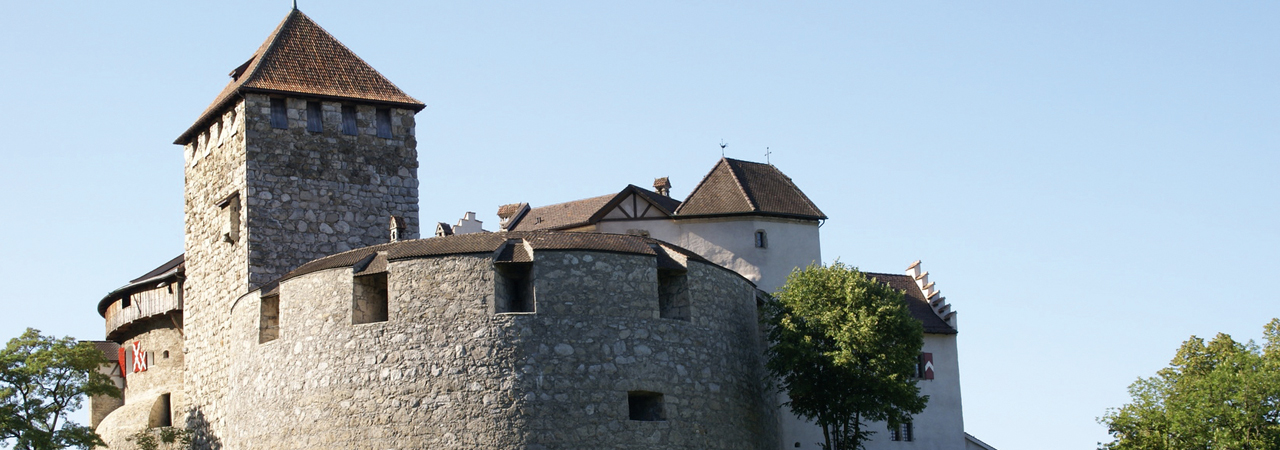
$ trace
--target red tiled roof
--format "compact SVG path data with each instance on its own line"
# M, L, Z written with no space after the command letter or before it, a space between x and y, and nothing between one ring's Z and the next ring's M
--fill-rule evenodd
M359 100L396 105L417 111L426 106L402 91L299 10L293 9L246 63L231 72L233 78L194 124L176 140L175 144L184 145L214 116L221 113L229 102L247 92L303 94L322 98Z
M678 201L634 185L629 185L618 193L535 208L528 211L514 225L507 227L513 231L552 230L562 230L596 223L630 194L634 194L657 206L662 213L670 215L681 205ZM504 205L499 211L500 217L508 206L518 206L522 204Z
M810 219L823 219L827 218L807 196L784 174L772 165L722 158L679 207L676 211L676 216L698 216L748 214L772 215Z
M514 231L523 231L546 230L570 228L589 224L591 218L618 194L608 194L606 195L534 208L523 215L519 222L508 228Z

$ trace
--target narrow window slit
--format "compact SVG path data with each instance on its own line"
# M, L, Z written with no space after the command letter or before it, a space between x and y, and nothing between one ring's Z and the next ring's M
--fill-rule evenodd
M376 120L377 136L383 138L391 138L392 136L391 117L389 108L378 108L376 111Z
M317 101L307 101L307 131L309 132L318 133L323 131L323 119L322 104Z
M260 315L259 343L264 343L272 341L279 337L279 294L275 295L266 295L261 298Z
M357 112L355 106L349 105L342 105L341 109L342 121L342 134L354 136L358 134L357 119Z
M271 115L270 120L272 128L281 129L288 129L288 123L286 101L284 98L273 98L270 99L270 105Z

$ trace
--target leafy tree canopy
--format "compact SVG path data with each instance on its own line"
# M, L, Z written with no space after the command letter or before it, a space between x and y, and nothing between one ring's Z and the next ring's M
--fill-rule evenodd
M870 278L855 268L837 262L830 266L813 265L793 272L771 302L764 306L763 319L770 327L767 365L790 398L788 405L797 415L813 420L823 428L826 450L860 450L873 432L865 428L868 421L886 421L894 427L924 410L929 397L920 395L914 376L923 341L923 326L909 313L902 293Z
M1280 319L1273 319L1265 328L1265 346L1259 347L1251 341L1242 344L1221 333L1208 343L1195 336L1184 342L1169 366L1150 378L1141 378L1129 387L1132 402L1117 409L1111 409L1098 421L1106 426L1114 441L1099 446L1103 450L1212 449L1254 450L1280 449Z
M107 375L98 372L99 367L108 362L102 352L89 343L80 343L69 337L59 339L41 335L38 330L28 328L21 336L10 340L0 355L0 447L12 446L20 450L43 450L73 447L86 448L104 444L91 428L71 422L66 415L80 408L84 395L103 395L120 396L119 391Z

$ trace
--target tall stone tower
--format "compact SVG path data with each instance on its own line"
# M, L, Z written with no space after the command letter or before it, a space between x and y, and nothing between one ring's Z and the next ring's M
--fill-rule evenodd
M186 274L184 310L188 362L185 405L204 421L218 421L218 404L227 383L220 371L234 355L226 354L225 324L230 307L241 295L268 284L305 262L342 251L387 242L389 216L400 216L407 225L400 238L418 237L417 161L414 116L425 105L403 92L299 10L293 9L251 57L229 73L232 79L194 124L175 141L185 152L185 238Z

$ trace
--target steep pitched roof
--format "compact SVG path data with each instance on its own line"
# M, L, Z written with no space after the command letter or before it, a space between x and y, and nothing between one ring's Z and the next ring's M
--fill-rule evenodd
M888 274L865 272L867 276L875 280L888 285L893 288L904 292L910 314L922 323L925 333L936 334L957 334L957 330L952 327L935 313L928 300L924 296L911 276L899 274Z
M215 99L195 123L176 140L175 144L183 145L214 116L221 113L227 104L247 92L304 94L324 98L360 100L399 106L418 111L426 105L406 94L299 10L293 9L247 62L231 71L232 80Z
M717 164L690 194L676 211L676 216L703 216L748 214L769 215L810 219L823 219L827 218L807 196L784 174L773 165L723 158Z

